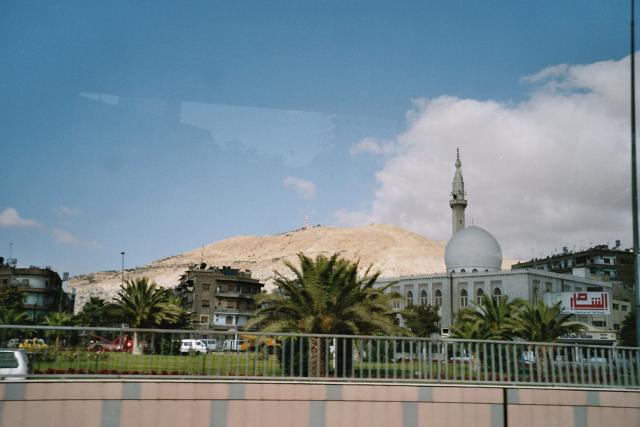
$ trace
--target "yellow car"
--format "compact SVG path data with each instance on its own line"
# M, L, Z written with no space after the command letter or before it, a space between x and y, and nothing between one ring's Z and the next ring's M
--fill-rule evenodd
M43 339L35 338L25 339L20 343L18 347L27 351L32 351L43 350L48 349L49 346L45 343Z

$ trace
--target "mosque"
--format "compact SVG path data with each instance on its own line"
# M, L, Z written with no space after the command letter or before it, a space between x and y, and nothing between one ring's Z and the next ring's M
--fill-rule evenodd
M535 304L541 300L550 304L572 293L590 293L597 292L607 295L611 302L611 284L607 282L535 269L502 270L502 250L496 238L483 228L474 225L465 227L465 211L467 203L459 151L456 157L450 204L452 212L452 236L446 245L445 254L446 272L381 279L379 283L383 285L394 282L389 291L398 293L404 297L394 308L400 309L413 304L431 305L439 307L441 334L447 336L456 314L459 310L479 303L483 295L489 295L495 298L505 295L510 299L521 298ZM594 344L614 344L616 337L611 324L610 313L608 309L587 314L576 314L574 320L585 325L588 330L580 336L565 337L562 341L575 342L586 342Z

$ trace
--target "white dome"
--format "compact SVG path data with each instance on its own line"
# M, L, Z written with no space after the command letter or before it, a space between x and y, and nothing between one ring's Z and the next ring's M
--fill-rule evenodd
M502 262L502 252L499 244L495 238L487 231L477 226L472 226L460 230L454 234L447 244L445 252L445 261L447 272L460 272L462 268L467 272L471 272L475 270L482 272L486 270L493 271L500 271Z

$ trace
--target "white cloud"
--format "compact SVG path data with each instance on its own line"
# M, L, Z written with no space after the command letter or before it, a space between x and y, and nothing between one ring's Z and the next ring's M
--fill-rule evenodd
M315 196L316 191L316 187L314 183L297 177L288 176L283 180L283 184L287 187L293 189L300 198L307 200L312 200Z
M82 214L82 211L79 209L66 206L62 205L60 205L55 208L54 207L54 212L62 216L78 216Z
M84 241L77 238L74 235L67 231L59 228L53 228L52 231L55 238L56 242L67 245L76 246L90 246L98 248L102 247L96 242L94 241Z
M390 155L395 153L395 144L388 142L380 142L375 138L369 137L363 139L353 146L351 147L350 152L351 155L356 155L362 153L368 153L376 155Z
M15 228L19 228L38 227L42 225L38 221L31 219L26 219L21 217L15 208L7 208L0 213L0 227Z
M336 211L337 222L353 225L354 221L392 223L421 233L431 238L447 240L451 233L451 218L448 198L454 171L455 149L460 146L466 189L468 196L467 221L488 229L499 239L506 256L527 258L535 248L535 256L566 246L582 246L619 239L630 245L630 160L628 76L629 57L618 61L607 61L586 65L563 65L550 67L524 80L534 85L531 95L519 104L441 96L433 99L415 99L408 115L408 129L393 141L394 154L386 158L384 166L376 175L378 186L371 210L367 212ZM375 143L362 145L375 151Z

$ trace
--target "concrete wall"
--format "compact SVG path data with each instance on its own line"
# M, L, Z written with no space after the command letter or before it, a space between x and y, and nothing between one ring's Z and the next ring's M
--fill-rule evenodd
M281 427L364 426L505 426L503 398L503 389L484 387L385 385L261 383L157 382L146 380L138 382L130 381L8 382L0 383L0 425L8 427L52 427L169 426L173 427L276 426ZM507 389L508 426L640 426L640 391L600 391L544 389L521 389Z

